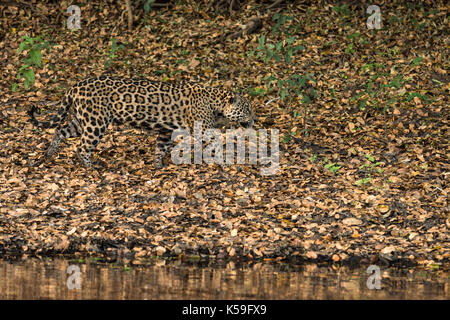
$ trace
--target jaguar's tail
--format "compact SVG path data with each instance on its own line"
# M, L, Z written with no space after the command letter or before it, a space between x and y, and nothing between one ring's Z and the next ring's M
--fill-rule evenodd
M59 104L60 107L56 115L55 115L48 121L39 121L35 116L40 114L39 108L35 105L32 106L28 112L29 118L30 116L31 121L35 126L45 128L53 128L58 126L66 117L68 113L71 103L70 99L66 95Z

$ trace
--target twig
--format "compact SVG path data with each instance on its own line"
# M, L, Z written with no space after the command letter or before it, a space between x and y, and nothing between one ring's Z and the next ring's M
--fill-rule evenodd
M384 139L368 134L366 135L377 140L387 145L390 143Z
M124 19L124 14L125 16L126 11L123 11L117 22L111 32L111 34L114 34L115 33L118 26L121 25Z
M387 145L389 144L389 142L381 138L368 134L369 133L365 130L363 130L354 133L351 135L358 135L363 134L362 136L355 141L354 141L350 144L352 145L362 139L364 136L369 137L370 137L379 141Z
M276 97L278 98L273 98L268 101L268 103L267 101L265 105L267 106L268 105L272 102L280 99L280 97Z
M267 7L267 9L270 9L282 3L284 0L277 0L272 3L272 4Z
M229 7L229 11L230 17L232 15L233 11L234 0L231 0L230 3Z
M126 6L128 14L128 30L131 31L132 31L133 19L132 10L130 0L126 0Z
M169 2L167 3L153 3L152 2L151 7L161 7L161 8L170 6L172 4Z

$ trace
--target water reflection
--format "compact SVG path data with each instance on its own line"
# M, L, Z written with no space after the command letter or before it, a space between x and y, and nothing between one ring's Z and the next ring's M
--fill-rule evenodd
M30 258L18 261L0 261L0 299L449 299L449 272L437 271L381 269L381 290L369 290L366 283L368 276L365 269L357 269L322 267L315 265L298 266L260 263L238 266L231 262L225 265L190 263L159 260L153 263L139 266L129 266L99 263L91 261L81 263L62 259L46 259L42 260ZM80 267L80 281L81 289L68 289L67 280L71 275L66 273L68 266L74 264Z

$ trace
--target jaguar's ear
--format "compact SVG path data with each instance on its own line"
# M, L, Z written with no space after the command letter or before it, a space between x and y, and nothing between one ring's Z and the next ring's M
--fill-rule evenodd
M234 104L240 100L240 95L236 93L232 93L234 94L230 97L229 102L229 104L233 105Z

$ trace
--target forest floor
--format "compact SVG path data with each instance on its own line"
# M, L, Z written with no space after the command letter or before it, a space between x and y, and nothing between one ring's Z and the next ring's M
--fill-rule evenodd
M367 29L367 3L361 2L337 3L322 1L309 5L298 3L271 7L265 2L247 1L239 8L189 1L185 4L149 9L135 8L134 31L128 31L124 4L108 1L78 1L81 11L81 29L72 31L66 28L68 1L30 1L26 4L12 1L0 7L0 93L0 256L72 254L105 257L111 261L122 258L137 264L152 258L261 260L300 263L306 261L338 263L381 263L393 265L421 265L433 268L448 268L450 255L448 187L449 171L449 65L448 6L441 2L426 1L422 4L381 5L381 29ZM252 100L258 119L254 129L278 129L280 133L279 171L272 175L261 175L261 165L172 164L158 170L153 167L155 137L131 128L114 128L106 134L94 155L94 169L83 169L76 158L76 138L62 144L56 157L37 167L31 165L45 149L54 131L34 128L27 116L27 110L34 104L59 100L72 84L87 77L105 73L164 81L191 80L240 92ZM261 28L229 38L253 17L260 17ZM37 63L21 70L25 79L17 80L19 69L26 64L27 54ZM25 35L35 39L32 45L19 53ZM43 111L51 113L52 108L41 104ZM24 87L27 76L30 81L28 91Z

